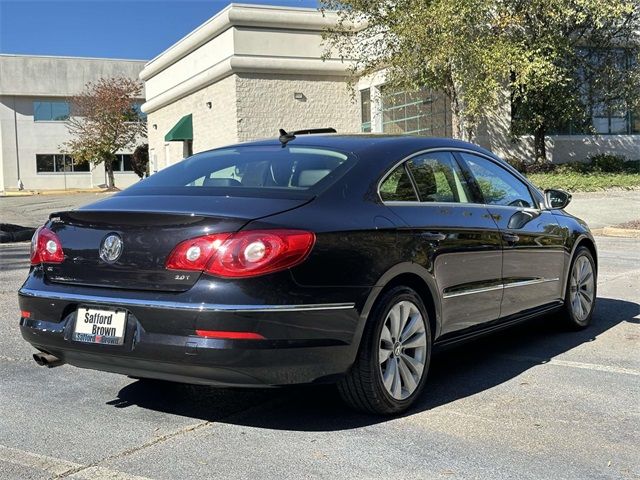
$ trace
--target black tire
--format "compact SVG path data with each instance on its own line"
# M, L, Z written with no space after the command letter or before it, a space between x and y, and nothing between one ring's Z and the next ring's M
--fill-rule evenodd
M592 253L587 247L581 246L576 251L573 258L568 272L566 289L565 294L565 301L563 309L562 316L565 326L572 330L581 330L587 327L591 322L596 302L597 294L597 272L595 262ZM590 265L593 278L592 302L587 310L587 314L576 311L575 305L573 301L574 297L574 292L572 282L572 277L576 264L582 259L586 259Z
M351 369L338 383L338 390L343 400L354 409L368 413L381 414L396 414L408 409L422 391L426 382L430 362L432 341L429 318L424 304L418 294L409 287L399 286L384 292L373 307L367 320L357 357ZM424 357L424 366L421 377L415 390L407 398L400 400L393 397L384 386L379 360L379 348L383 326L391 309L401 301L408 301L413 303L418 309L422 317L426 334L426 353Z

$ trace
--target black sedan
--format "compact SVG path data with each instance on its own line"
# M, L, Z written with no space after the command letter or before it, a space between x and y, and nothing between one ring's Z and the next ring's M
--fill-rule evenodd
M336 382L345 401L361 410L379 413L398 413L411 405L424 387L433 350L557 310L568 326L581 329L589 324L595 304L597 261L594 239L585 223L563 211L571 196L555 189L541 193L513 168L483 148L455 140L399 136L282 135L279 139L247 143L196 154L111 197L77 210L55 213L33 237L30 274L19 292L22 336L40 351L33 356L40 365L55 366L63 363L144 378L224 386L279 386L301 383Z

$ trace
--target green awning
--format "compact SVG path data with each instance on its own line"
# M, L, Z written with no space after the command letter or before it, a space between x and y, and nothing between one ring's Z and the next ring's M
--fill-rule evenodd
M181 118L169 132L165 136L165 141L180 141L193 140L192 113Z

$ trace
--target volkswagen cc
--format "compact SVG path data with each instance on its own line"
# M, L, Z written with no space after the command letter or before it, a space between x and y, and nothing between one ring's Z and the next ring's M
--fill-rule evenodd
M555 311L566 325L578 329L589 325L595 304L597 259L593 238L586 224L563 210L571 196L559 190L540 191L505 162L483 148L456 140L405 136L349 135L311 135L309 131L198 153L113 196L75 210L53 213L32 239L30 274L19 292L21 335L39 351L33 357L42 366L71 365L145 378L219 386L281 386L303 383L336 383L345 402L362 411L384 414L398 413L408 408L423 391L433 350Z

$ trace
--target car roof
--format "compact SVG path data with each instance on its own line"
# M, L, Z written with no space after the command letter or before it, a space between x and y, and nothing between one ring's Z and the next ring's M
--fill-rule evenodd
M536 188L530 181L507 162L492 152L476 144L456 139L441 137L433 137L399 134L360 133L352 134L326 134L300 134L286 144L290 146L299 146L334 149L354 154L361 159L366 159L368 164L373 163L384 169L398 161L420 151L432 149L457 149L468 150L483 154L492 158L517 177L534 188ZM210 150L248 146L282 146L278 137L265 139L243 142Z
M372 154L378 154L382 151L393 152L394 157L401 158L415 152L435 148L467 149L488 155L495 159L502 160L489 150L472 143L449 138L408 135L399 135L363 133L359 134L310 134L300 135L286 144L290 146L299 146L333 148L341 151L353 153L362 158L366 158ZM278 138L266 139L244 142L229 146L231 147L246 146L269 146L282 145Z

